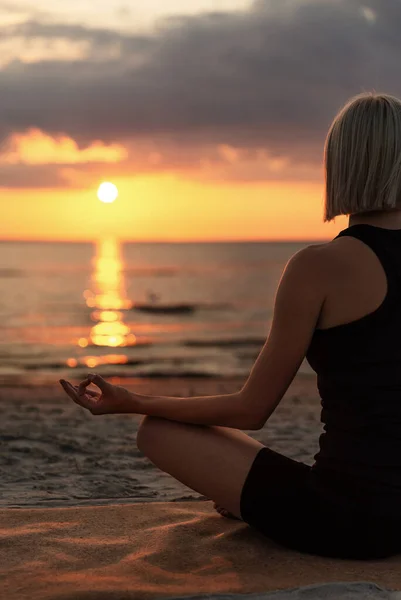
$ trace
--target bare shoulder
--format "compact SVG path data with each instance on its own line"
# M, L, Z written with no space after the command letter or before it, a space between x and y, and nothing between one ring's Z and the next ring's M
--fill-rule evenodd
M293 282L294 287L303 283L308 290L309 298L313 295L324 298L327 309L329 299L330 308L333 308L332 303L337 304L341 303L346 296L348 300L348 305L352 304L353 299L357 299L360 305L361 295L372 295L371 289L373 280L380 296L386 280L383 269L378 259L369 247L358 239L350 236L342 236L326 243L317 244L306 247L296 254L291 261L295 276L290 276L289 283ZM322 321L321 325L333 325L330 314L330 319ZM342 322L342 316L338 316L338 323ZM348 319L359 317L352 314Z
M336 259L336 253L330 248L330 242L327 243L315 244L304 247L292 256L287 265L286 271L294 277L298 277L309 282L317 281L321 281L322 276L333 266Z
M318 277L320 281L324 281L328 275L331 279L337 274L344 276L344 270L350 267L350 257L361 251L361 245L359 241L351 237L342 237L323 243L310 245L297 252L292 258L289 264L293 268L303 273L310 279L314 279Z
M363 274L363 266L370 268L377 262L376 258L368 247L358 239L351 236L344 236L333 240L324 244L319 244L316 249L317 260L323 273L324 271L331 281L337 278L343 279L348 275L355 276L356 270L359 274Z
M355 248L354 239L345 237L322 243L312 244L303 248L292 256L286 267L282 282L289 293L296 288L298 297L301 290L310 299L313 295L317 298L325 298L341 281L354 278L355 264L359 259L360 248Z

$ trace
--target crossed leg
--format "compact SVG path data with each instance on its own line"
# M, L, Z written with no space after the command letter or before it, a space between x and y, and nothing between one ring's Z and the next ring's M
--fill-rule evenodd
M137 434L137 445L140 451L149 458L152 463L198 493L214 501L217 506L241 519L240 506L241 493L247 475L256 456L263 445L241 431L230 428L187 424L160 418L145 416L142 421Z

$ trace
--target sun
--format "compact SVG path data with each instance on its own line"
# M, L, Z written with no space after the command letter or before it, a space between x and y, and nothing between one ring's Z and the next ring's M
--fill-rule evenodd
M117 199L118 195L118 189L113 183L109 182L104 182L100 184L97 192L97 196L99 200L105 203L113 203Z

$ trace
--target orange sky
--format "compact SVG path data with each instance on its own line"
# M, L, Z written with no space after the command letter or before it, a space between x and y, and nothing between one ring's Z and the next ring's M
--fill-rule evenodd
M338 219L336 224L322 224L322 184L301 183L202 183L170 175L143 175L135 178L114 178L113 182L118 186L120 195L115 204L103 204L96 198L96 187L84 191L68 189L20 190L2 189L0 199L0 208L2 216L0 239L65 240L93 240L106 233L115 235L122 240L177 240L282 239L329 239L347 224L345 218Z
M1 223L0 239L71 240L93 240L104 234L111 234L122 240L177 240L282 239L328 239L336 234L346 220L340 218L336 224L322 224L323 182L259 181L266 171L278 178L292 168L286 159L276 160L261 150L253 155L231 146L217 146L217 152L222 160L215 162L203 156L200 148L198 165L166 167L167 155L136 151L136 173L127 158L129 154L124 145L95 142L86 147L79 147L74 140L66 136L53 137L37 129L11 136L0 158L0 166L15 170L17 187L2 188L0 196ZM60 185L55 189L18 187L24 180L24 168L34 177L41 177L41 167L60 177ZM119 198L114 204L106 205L97 200L97 187L102 180L112 181L119 188Z

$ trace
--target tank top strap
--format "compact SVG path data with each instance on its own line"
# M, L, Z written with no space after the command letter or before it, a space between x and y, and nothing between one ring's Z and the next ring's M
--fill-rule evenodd
M382 266L387 278L387 299L398 297L398 301L401 296L401 230L391 230L373 226L366 224L356 224L341 231L334 239L347 236L357 238L371 248L376 255Z

